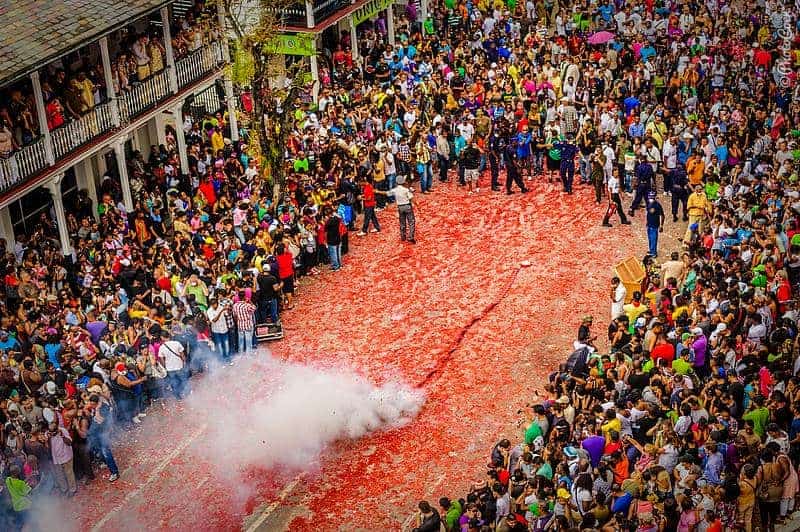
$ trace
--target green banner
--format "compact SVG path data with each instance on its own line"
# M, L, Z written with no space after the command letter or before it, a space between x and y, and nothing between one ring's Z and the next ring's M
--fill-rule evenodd
M270 53L286 55L307 56L311 56L316 54L315 41L315 35L311 33L299 33L295 34L280 34L275 37L273 41L265 46L266 51Z
M352 16L355 26L374 16L380 11L384 10L391 6L394 2L394 0L371 0L353 12Z

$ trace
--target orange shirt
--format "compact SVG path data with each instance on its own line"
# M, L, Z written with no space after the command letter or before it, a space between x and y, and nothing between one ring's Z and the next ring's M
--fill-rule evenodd
M622 455L622 459L614 466L613 471L614 479L614 483L621 485L623 481L629 478L629 462L625 453L623 451Z
M693 155L687 162L687 171L689 182L693 186L703 183L703 179L705 168L705 164L701 158Z

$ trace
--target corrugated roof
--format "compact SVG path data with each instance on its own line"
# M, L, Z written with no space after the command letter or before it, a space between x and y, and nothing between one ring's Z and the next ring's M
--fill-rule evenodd
M89 43L94 41L163 6L169 4L171 0L0 0L0 86L13 82L46 64Z

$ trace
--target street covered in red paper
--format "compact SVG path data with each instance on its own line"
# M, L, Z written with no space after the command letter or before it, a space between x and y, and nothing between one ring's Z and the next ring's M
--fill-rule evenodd
M513 434L516 412L568 354L582 314L602 315L602 324L609 313L607 288L614 263L643 251L644 228L635 221L633 226L600 227L604 206L595 206L590 188L579 186L574 196L563 195L555 184L531 182L532 193L509 196L484 191L471 197L453 184L443 185L417 203L418 245L399 243L396 213L390 206L379 215L384 231L359 238L353 235L343 269L306 280L299 290L295 308L283 316L286 338L263 346L258 357L274 357L279 360L318 367L347 368L377 384L396 380L424 392L425 402L415 419L402 428L377 432L354 440L340 439L302 467L252 467L221 476L205 443L207 434L222 419L170 401L114 447L122 476L112 487L97 482L78 493L75 527L108 530L144 529L202 530L275 529L308 530L401 529L418 500L459 493L484 471L490 447L501 437ZM242 362L191 382L195 391L212 389L230 412L272 392L269 370L258 376L261 385L242 387ZM222 450L236 461L237 446ZM87 521L88 516L105 516L99 521Z

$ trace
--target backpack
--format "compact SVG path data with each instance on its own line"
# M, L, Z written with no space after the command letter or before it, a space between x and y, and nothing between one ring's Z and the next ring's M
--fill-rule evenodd
M588 376L588 364L587 364L589 353L589 348L583 347L570 354L565 364L567 371L575 375L579 375Z

